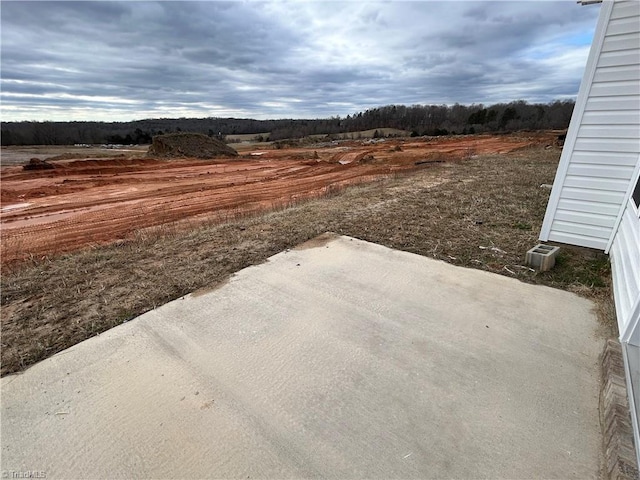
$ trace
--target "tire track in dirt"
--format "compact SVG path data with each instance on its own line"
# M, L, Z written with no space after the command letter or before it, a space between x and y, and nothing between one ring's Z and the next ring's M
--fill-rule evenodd
M68 252L88 246L131 237L136 231L173 223L180 228L205 220L222 221L241 215L282 206L308 198L321 196L332 189L372 180L401 171L415 170L417 161L457 160L469 155L505 152L531 145L530 139L479 136L468 138L410 141L398 140L376 143L346 142L339 146L312 149L268 150L253 158L250 154L240 158L213 161L137 159L94 159L56 162L54 170L24 171L19 167L3 168L1 172L2 210L0 214L2 263L13 262L33 255L38 257L55 253ZM347 164L339 164L340 160L349 160Z
M8 217L3 224L2 237L2 261L16 260L27 253L39 256L50 253L71 251L79 247L126 238L139 229L173 223L197 216L224 219L240 214L271 208L296 200L320 195L324 189L334 184L356 183L358 179L377 174L380 169L346 169L339 171L332 166L322 167L323 173L313 175L318 169L306 167L295 170L278 168L275 172L264 169L262 175L254 173L244 179L244 173L229 177L213 185L199 184L170 186L145 192L134 192L120 199L79 200L72 211L58 209L54 206L46 205L21 211L11 211L11 217L19 219L16 223L23 224L28 218L20 220L28 212L35 224L14 227ZM58 220L59 215L69 215Z

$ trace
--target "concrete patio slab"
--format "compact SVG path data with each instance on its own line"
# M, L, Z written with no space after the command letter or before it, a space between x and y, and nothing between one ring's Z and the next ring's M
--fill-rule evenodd
M525 284L502 276L471 270L350 238L326 235L235 274L225 285L178 299L1 381L1 468L4 475L29 472L54 478L598 478L600 466L601 436L598 417L598 356L604 341L596 336L597 322L589 301L563 291Z

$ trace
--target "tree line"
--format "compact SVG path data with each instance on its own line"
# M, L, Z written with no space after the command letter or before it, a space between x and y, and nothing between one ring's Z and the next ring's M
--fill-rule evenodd
M2 123L0 140L2 145L58 145L81 144L148 144L155 135L182 131L200 133L224 139L227 135L256 134L256 139L261 133L269 132L269 140L293 139L310 135L325 134L330 135L382 128L393 128L409 131L413 136L432 135L465 134L527 130L564 129L568 127L575 102L566 100L542 104L530 104L525 101L517 101L486 106L481 104L463 105L391 105L374 108L341 118L337 116L325 119L290 119L264 120L225 118L170 118L151 119L128 122L96 122L80 121L76 122L28 121Z

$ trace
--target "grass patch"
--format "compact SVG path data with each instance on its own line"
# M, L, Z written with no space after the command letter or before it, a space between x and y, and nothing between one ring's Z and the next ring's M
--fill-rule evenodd
M480 156L458 163L431 166L409 175L394 177L330 193L326 198L312 200L265 214L241 218L222 224L200 226L187 231L165 228L142 232L133 239L68 255L35 260L10 268L3 268L1 284L2 322L2 375L21 370L36 362L185 294L221 283L238 270L264 261L270 256L299 244L328 230L467 267L481 269L517 278L523 281L566 289L595 300L605 336L615 333L615 318L611 301L609 264L606 257L583 249L563 246L557 267L550 272L536 273L523 264L526 251L536 244L549 195L540 185L553 182L560 151L535 148L504 155Z

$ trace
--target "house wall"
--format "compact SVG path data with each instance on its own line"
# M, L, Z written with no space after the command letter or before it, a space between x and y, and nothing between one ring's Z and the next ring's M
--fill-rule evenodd
M593 43L561 158L540 237L544 241L554 241L599 249L608 251L614 234L621 220L629 186L639 159L640 149L640 43L640 1L630 0L603 3Z
M552 241L594 248L610 253L616 313L623 353L638 462L640 462L640 219L638 194L640 169L640 0L605 0L602 4L598 23L548 205L540 236L542 241Z
M620 335L624 338L625 334L628 330L632 315L636 304L640 299L640 220L630 200L626 209L610 250L610 256L615 296L616 310Z
M640 432L638 423L640 415L640 213L632 198L630 198L611 246L610 253L617 320L623 348L629 393L632 421L636 442L640 442ZM640 447L637 452L640 458Z

